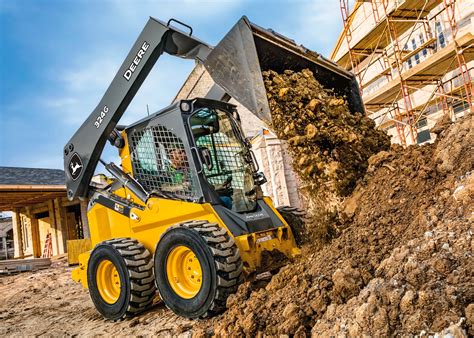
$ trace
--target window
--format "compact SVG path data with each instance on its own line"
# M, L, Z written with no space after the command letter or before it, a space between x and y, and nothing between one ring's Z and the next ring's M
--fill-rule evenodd
M425 118L421 119L417 122L417 127L421 129L422 128L427 126L427 119Z
M416 64L419 64L420 62L419 52L418 54L417 52L414 56ZM412 39L412 47L414 51L415 49L416 51L417 47L415 39Z
M191 173L191 169L183 141L167 128L161 125L157 125L147 127L141 130L133 130L129 137L131 148L131 156L134 178L138 180L148 192L152 192L169 193L180 199L193 199L196 195L196 179Z
M462 101L455 104L453 104L453 113L458 116L458 115L462 115L462 114L464 111L469 109L469 106L467 102Z
M425 42L423 34L419 34L420 45L423 45ZM423 57L426 57L428 53L427 49L425 48L423 48L422 53Z
M430 132L427 128L427 130L419 131L417 134L417 143L420 144L428 141L432 139L431 138Z
M191 125L196 144L200 150L206 150L210 153L211 161L210 167L204 167L204 173L207 180L214 188L219 195L221 199L229 199L228 208L238 212L246 212L254 210L256 206L256 188L253 176L253 170L251 155L242 142L239 129L234 120L225 112L218 109L203 108L195 112L191 119Z
M141 136L138 141L136 149L136 157L138 161L138 165L141 170L148 172L153 172L158 173L158 161L154 146L152 130L148 129L149 130L144 130Z
M435 25L436 27L436 31L438 35L438 42L441 48L444 48L446 45L444 34L441 24L441 22L437 21Z

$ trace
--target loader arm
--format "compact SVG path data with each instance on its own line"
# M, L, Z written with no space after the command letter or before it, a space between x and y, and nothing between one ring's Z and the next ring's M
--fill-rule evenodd
M207 44L191 36L192 28L189 34L170 26L171 21L181 22L172 19L167 23L150 18L98 105L87 119L76 132L64 148L64 164L66 175L67 196L70 200L76 197L86 197L89 189L89 184L94 172L108 137L115 127L157 60L164 52L187 59L195 59L199 62L203 62L212 49Z

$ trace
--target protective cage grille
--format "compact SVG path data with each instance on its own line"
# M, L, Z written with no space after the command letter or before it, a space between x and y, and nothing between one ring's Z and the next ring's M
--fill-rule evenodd
M199 138L196 143L200 147L205 147L209 149L212 157L213 165L211 171L204 167L204 172L209 183L214 185L221 184L230 176L232 176L232 188L244 190L244 181L245 161L243 160L242 147L240 144L234 144L236 142L223 133L214 133L212 138L208 135Z
M190 165L185 149L183 141L167 128L161 125L153 125L140 130L133 130L129 136L129 140L134 178L138 180L148 192L159 191L165 193L171 193L181 198L190 199L195 199L197 195L196 184L196 178L192 173Z

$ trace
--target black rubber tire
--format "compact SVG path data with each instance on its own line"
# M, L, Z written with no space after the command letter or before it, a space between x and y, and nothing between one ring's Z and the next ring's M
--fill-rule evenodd
M206 221L192 221L179 224L168 229L158 243L154 258L156 282L159 293L166 306L178 315L193 319L210 317L223 312L226 308L226 300L230 294L235 293L243 278L243 265L239 250L234 241L228 234L226 229L220 228L217 223L210 223ZM197 295L190 299L184 299L174 292L168 281L166 269L167 258L172 249L183 244L192 250L200 262L202 271L202 286Z
M149 251L140 243L137 240L128 238L119 238L102 242L94 248L89 259L87 273L89 292L92 300L97 310L106 318L112 320L117 320L133 316L143 311L152 305L153 299L156 293L156 288L154 282L153 266L152 257ZM118 272L120 278L121 288L119 298L114 304L109 304L103 300L97 287L96 274L99 263L104 260L109 260L114 264Z
M287 206L282 206L277 208L277 210L288 224L291 229L296 243L298 247L304 244L307 237L306 218L306 213L298 208Z

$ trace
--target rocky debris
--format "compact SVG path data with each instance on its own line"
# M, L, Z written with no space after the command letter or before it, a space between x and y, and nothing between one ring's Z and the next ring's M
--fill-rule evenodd
M443 130L434 144L402 148L396 145L369 158L366 173L350 196L344 200L336 217L341 225L341 232L326 245L308 245L302 248L302 255L296 263L284 267L263 287L253 288L251 283L242 284L237 293L229 298L228 309L223 315L200 324L206 328L206 332L221 335L276 335L287 334L299 336L311 335L322 336L393 336L446 334L454 336L474 336L474 244L473 240L474 184L474 118L472 113Z
M441 134L444 130L448 128L452 122L450 117L447 115L443 115L435 124L431 129L430 132L431 132L437 135Z

